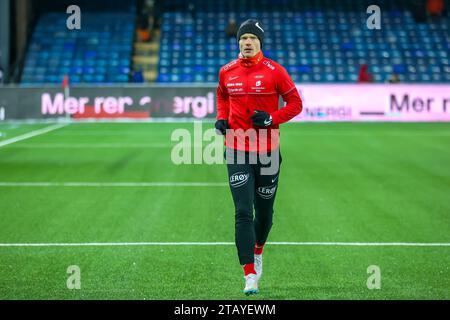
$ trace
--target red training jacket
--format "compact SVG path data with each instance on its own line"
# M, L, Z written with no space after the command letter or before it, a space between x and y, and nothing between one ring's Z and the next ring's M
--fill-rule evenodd
M286 70L279 64L267 58L260 52L256 57L248 59L239 58L222 67L219 74L219 82L217 90L217 120L227 120L232 131L227 133L225 143L227 147L243 151L264 152L276 149L279 145L279 124L286 123L302 111L302 101L294 84ZM264 111L272 115L273 123L266 131L253 126L251 118L255 110ZM280 95L286 104L283 108L279 109L279 97ZM250 140L256 136L256 140Z

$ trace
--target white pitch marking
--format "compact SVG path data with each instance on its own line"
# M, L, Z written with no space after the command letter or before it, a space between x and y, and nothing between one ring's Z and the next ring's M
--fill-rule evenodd
M200 182L144 182L140 183L136 182L110 182L112 183L104 182L100 183L98 182L0 182L0 187L228 187L228 183Z
M40 135L56 130L63 127L67 126L69 124L57 124L48 127L30 132L10 139L6 140L0 142L0 147L2 147L8 145L24 140Z
M162 149L173 148L176 144L160 143L145 143L147 144L132 143L128 144L124 143L90 143L92 144L84 143L75 143L71 144L63 143L37 143L33 144L21 144L14 146L14 148L29 149L87 149L112 149L117 148L121 149L126 148L139 148L146 149L144 148L154 149L158 148ZM191 145L190 148L201 148L204 146L196 144L198 145Z
M109 243L106 242L102 243L6 243L0 244L0 247L79 247L124 246L234 246L235 242L117 242ZM368 247L373 246L411 247L450 247L450 243L426 243L392 242L367 243L359 242L268 242L267 245L280 245L303 246L364 246Z
M71 144L65 143L49 143L45 144L39 143L33 144L21 144L14 146L14 148L37 149L85 149L108 149L121 148L119 149L128 148L170 148L174 146L167 144L162 143L146 144L140 144L132 143L128 144L122 143L100 143L102 144L94 143L89 144L75 143Z

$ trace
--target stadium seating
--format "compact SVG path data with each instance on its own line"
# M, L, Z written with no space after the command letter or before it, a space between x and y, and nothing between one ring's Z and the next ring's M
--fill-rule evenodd
M21 81L22 85L37 84L52 84L61 83L65 74L70 75L70 83L129 83L129 78L135 23L135 12L82 12L82 30L69 30L66 26L67 15L63 13L45 13L40 19L35 29L27 52Z
M331 0L301 1L275 0L251 1L191 1L190 7L180 0L167 0L162 24L160 58L158 81L162 83L195 82L216 82L220 66L236 58L238 51L236 39L226 37L225 29L231 18L239 23L251 17L260 19L267 32L263 50L265 55L283 64L290 73L294 81L303 82L356 82L360 65L366 63L376 82L386 82L393 72L398 73L402 82L450 82L450 66L449 61L450 43L449 38L450 18L444 18L420 24L415 22L408 8L408 0L378 1L383 8L381 30L369 30L365 24L369 15L365 12L371 1Z
M218 68L237 57L238 47L234 37L228 38L224 32L231 18L239 23L251 17L260 19L267 32L263 50L266 56L284 65L296 82L356 82L360 65L367 63L376 83L386 82L393 72L399 75L401 82L437 83L450 82L450 65L449 61L450 43L449 33L450 21L449 17L417 23L409 9L409 0L380 0L376 2L382 9L381 30L369 30L366 25L367 16L366 9L374 1L368 0L318 0L302 1L280 0L167 0L161 1L163 14L157 83L181 83L185 82L208 83L217 83ZM105 12L101 11L83 13L82 31L71 31L65 28L67 15L63 13L45 13L39 21L28 48L21 79L21 84L61 83L64 74L69 74L71 83L129 83L136 13L136 8L108 11L124 2L116 2Z

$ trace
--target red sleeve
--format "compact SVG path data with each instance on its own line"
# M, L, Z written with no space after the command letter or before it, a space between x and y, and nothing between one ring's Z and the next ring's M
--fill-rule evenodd
M229 98L228 94L227 89L224 85L223 78L223 71L221 70L219 74L219 84L217 88L217 120L228 120L229 114Z
M281 124L287 122L293 118L297 115L301 113L302 109L302 101L298 92L292 80L287 72L284 68L280 66L280 70L277 81L276 89L279 95L281 95L283 100L286 104L284 107L278 110L271 114L273 120L273 124L276 125Z

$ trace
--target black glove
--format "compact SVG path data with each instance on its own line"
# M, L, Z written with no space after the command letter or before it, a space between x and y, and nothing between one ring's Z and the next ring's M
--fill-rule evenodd
M224 135L226 134L226 130L229 129L228 122L227 120L217 120L215 124L216 132L216 133L220 135Z
M263 127L268 127L272 125L272 116L268 113L263 111L255 110L255 114L251 117L254 126Z

